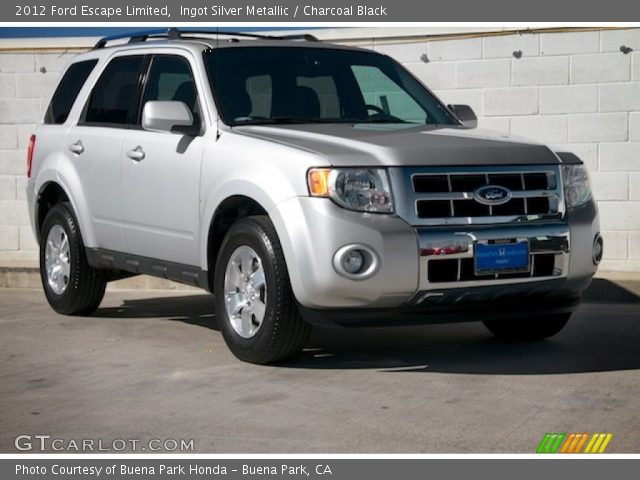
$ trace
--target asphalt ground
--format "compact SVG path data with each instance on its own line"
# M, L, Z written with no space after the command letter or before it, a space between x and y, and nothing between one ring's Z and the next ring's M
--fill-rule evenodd
M143 454L151 439L184 441L197 453L492 453L533 453L546 432L613 432L607 453L640 452L640 296L619 286L601 284L578 310L567 327L553 339L528 345L496 341L479 323L393 328L343 329L315 329L307 348L298 361L278 366L257 366L239 362L227 349L215 322L213 296L194 292L144 291L109 291L100 309L91 318L67 317L54 314L38 289L0 289L0 453L16 453L15 440L18 435L31 435L33 454L41 450L33 435L50 435L64 452L76 453L72 446L88 439L104 449L120 449L126 439L125 451L133 451L131 440L138 440L135 450ZM170 442L153 444L165 452L175 446ZM44 450L51 451L50 439Z

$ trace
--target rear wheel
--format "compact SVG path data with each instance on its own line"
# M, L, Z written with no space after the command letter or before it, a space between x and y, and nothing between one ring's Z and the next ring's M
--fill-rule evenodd
M487 329L497 337L501 339L512 341L530 341L541 340L555 335L563 329L570 319L571 313L561 314L520 319L492 320L483 322Z
M70 315L88 315L97 309L104 295L106 286L106 280L99 270L93 268L88 263L78 224L69 203L65 202L54 206L48 213L44 221L40 234L40 274L46 298L53 309L58 313Z
M268 364L289 360L300 353L310 334L311 326L303 321L296 307L281 246L274 228L267 216L253 216L240 219L231 228L223 241L216 264L214 282L216 301L216 312L224 339L234 355L244 361L259 364Z

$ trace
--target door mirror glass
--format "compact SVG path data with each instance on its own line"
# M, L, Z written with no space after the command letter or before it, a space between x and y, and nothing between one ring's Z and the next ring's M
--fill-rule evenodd
M145 103L142 116L142 127L146 130L160 132L171 132L187 134L199 131L199 126L195 124L193 114L186 104L180 101L149 101Z

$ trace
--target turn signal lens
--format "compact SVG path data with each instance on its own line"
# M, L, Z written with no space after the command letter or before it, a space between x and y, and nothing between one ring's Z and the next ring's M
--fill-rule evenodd
M308 173L308 182L310 194L313 196L319 196L326 197L330 196L329 181L329 177L331 173L331 169L311 169Z

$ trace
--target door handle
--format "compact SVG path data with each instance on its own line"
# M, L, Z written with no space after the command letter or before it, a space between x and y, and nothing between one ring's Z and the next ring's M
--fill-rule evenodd
M128 151L126 154L129 158L133 160L138 162L144 159L145 157L145 153L141 146L139 145L133 149Z
M77 139L77 141L69 146L69 150L73 153L79 155L83 153L84 151L84 147L81 141Z

